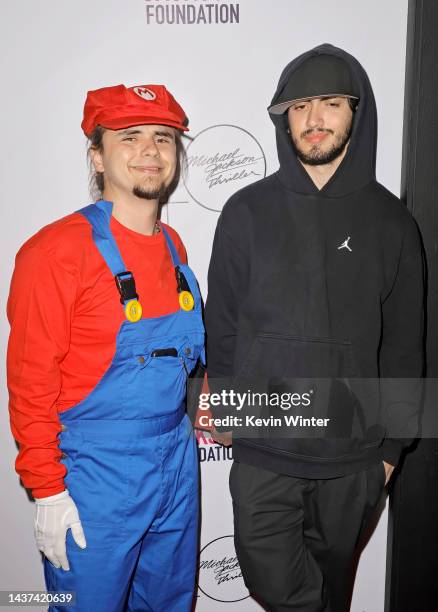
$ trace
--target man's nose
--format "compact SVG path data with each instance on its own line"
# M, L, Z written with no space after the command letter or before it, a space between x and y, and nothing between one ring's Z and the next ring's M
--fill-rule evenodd
M307 124L309 128L322 127L324 122L323 123L323 119L320 104L316 103L313 100L308 111L307 120Z
M154 138L150 138L145 140L142 144L141 150L141 154L147 156L151 156L155 157L159 156L159 149L156 142Z

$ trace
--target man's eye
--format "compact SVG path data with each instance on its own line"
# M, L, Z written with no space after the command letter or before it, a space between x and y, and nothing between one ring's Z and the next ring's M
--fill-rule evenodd
M168 143L169 141L170 140L165 137L158 137L157 140L158 143Z
M337 102L329 102L329 106L338 108L341 105Z
M298 111L303 109L304 107L305 109L305 105L297 105L299 106L294 106L293 109L294 110Z
M132 142L135 141L135 138L131 136L127 137L125 137L121 140L126 141Z

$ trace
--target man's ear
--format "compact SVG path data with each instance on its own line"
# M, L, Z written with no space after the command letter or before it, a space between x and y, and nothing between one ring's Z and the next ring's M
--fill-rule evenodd
M90 157L93 165L96 172L101 173L105 172L104 171L104 167L102 157L102 153L100 150L91 148L90 153Z

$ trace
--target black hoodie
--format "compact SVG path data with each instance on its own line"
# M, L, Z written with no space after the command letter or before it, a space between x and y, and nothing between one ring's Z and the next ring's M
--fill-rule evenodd
M345 59L359 88L360 97L347 154L327 184L319 191L295 155L287 128L287 114L271 116L275 126L280 168L276 173L237 192L227 202L218 221L210 264L206 318L209 386L224 379L238 387L240 381L256 381L254 389L286 389L291 378L310 378L328 403L324 413L339 425L332 430L280 437L277 432L264 433L262 437L234 438L235 459L281 473L310 478L331 478L360 470L381 459L396 465L402 450L417 433L423 362L423 270L421 245L416 224L401 201L375 180L377 118L375 102L369 79L356 58L326 43L296 58L285 67L271 104L276 103L291 74L306 59L317 54L331 54ZM328 389L318 376L331 381ZM349 238L348 248L338 248ZM297 413L307 417L304 407ZM221 416L221 409L216 409L215 416Z

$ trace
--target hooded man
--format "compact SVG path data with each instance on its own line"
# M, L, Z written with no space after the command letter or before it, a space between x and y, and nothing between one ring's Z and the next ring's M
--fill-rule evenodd
M272 175L237 192L225 206L218 222L210 266L206 321L208 344L208 371L210 386L265 392L269 402L275 394L290 402L256 408L272 420L254 420L254 404L246 407L249 420L243 433L235 429L230 484L234 510L236 550L247 587L271 612L345 612L351 592L352 562L356 546L405 445L416 435L423 363L423 269L419 234L411 215L396 197L375 180L377 121L373 92L366 73L354 57L326 43L298 57L285 67L269 109L276 131L280 169ZM214 439L229 444L231 434L217 432ZM287 410L296 420L284 423ZM219 419L224 408L213 411Z
M43 228L23 245L17 256L8 305L11 332L8 353L8 378L12 432L20 447L15 467L36 500L35 534L39 550L43 551L47 590L59 592L51 600L50 610L120 612L124 610L190 610L193 596L198 534L198 467L196 442L185 409L186 377L203 353L204 334L199 290L178 234L159 220L159 208L176 184L183 148L180 135L189 128L186 113L163 85L130 86L118 85L87 92L82 127L88 141L99 200ZM72 606L65 592L76 594Z

